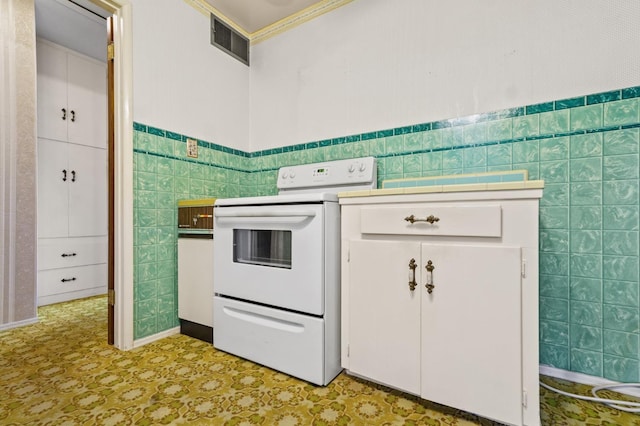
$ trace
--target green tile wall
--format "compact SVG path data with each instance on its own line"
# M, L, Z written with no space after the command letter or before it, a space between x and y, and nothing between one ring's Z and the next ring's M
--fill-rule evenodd
M198 159L186 157L186 137L162 130L135 123L134 130L134 338L139 339L179 325L177 317L177 199L212 197L234 197L242 194L242 185L252 181L248 168L248 157L242 153L198 140Z
M147 336L177 325L176 282L176 200L181 198L268 195L276 193L276 171L282 166L372 155L378 158L378 181L390 179L526 169L530 179L545 179L544 195L540 204L540 359L542 364L619 381L636 382L640 380L640 182L640 86L526 106L491 113L358 134L249 153L199 140L200 158L195 161L184 156L186 137L135 123L135 270L135 338Z

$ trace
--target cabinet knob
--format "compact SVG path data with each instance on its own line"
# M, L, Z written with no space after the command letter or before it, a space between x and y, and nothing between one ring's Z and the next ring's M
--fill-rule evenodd
M71 171L72 177L71 181L74 182L76 181L76 171Z
M63 178L62 176L62 181L66 181L67 179L67 170L65 169L62 170Z
M64 258L65 257L73 257L77 255L76 253L64 253L60 256Z
M439 218L434 216L435 215L430 215L426 218L422 219L415 217L413 214L409 216L404 218L404 220L411 223L412 224L415 222L427 222L431 224L440 220Z
M414 258L412 258L409 263L410 274L409 275L409 285L410 291L414 291L417 284L416 280L415 273L417 266L416 262Z
M427 275L426 277L427 281L425 285L426 288L428 293L430 294L432 293L435 286L433 283L433 271L435 268L431 260L428 260L427 264L425 267L427 271Z
M66 117L67 113L66 108L63 108L61 109L62 113L62 120L66 120Z
M71 113L71 117L70 121L75 122L75 112L76 111L72 110L69 112Z
M76 277L73 277L68 279L64 278L60 281L64 283L66 282L75 281L76 279Z

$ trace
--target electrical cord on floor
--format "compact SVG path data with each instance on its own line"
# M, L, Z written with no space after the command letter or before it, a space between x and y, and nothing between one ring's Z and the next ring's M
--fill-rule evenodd
M635 413L640 413L640 403L620 400L615 400L602 398L597 395L597 392L603 390L611 390L622 387L635 387L640 388L640 383L629 383L615 384L596 386L592 388L593 397L574 394L557 389L542 382L539 382L541 386L549 390L560 394L566 396L578 399L600 403L624 412Z

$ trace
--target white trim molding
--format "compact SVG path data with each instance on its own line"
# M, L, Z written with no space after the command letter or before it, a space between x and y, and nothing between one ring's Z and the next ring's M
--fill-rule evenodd
M27 319L23 320L9 323L5 324L0 324L0 331L4 331L33 324L39 322L39 321L38 317L34 317Z
M114 346L120 349L126 350L134 348L134 327L133 253L133 70L132 6L129 0L91 0L96 4L109 11L113 11L114 53L114 80L115 156L114 185L115 211L114 236L115 244L114 273L115 285Z
M576 383L592 386L612 385L621 384L621 382L612 381L601 377L593 376L561 369L545 365L539 365L539 374ZM640 389L637 387L630 387L622 387L615 389L617 392L635 397L640 397Z
M321 0L308 7L256 31L249 33L228 17L205 0L183 0L188 4L201 13L207 16L212 13L242 35L250 40L250 44L254 45L295 27L353 1L354 0Z
M175 335L180 333L180 327L173 327L175 328L168 329L156 334L139 339L135 340L133 345L134 349L145 345L162 339L170 336Z

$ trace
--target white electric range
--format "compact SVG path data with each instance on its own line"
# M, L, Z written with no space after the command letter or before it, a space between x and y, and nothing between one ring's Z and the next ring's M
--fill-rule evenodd
M376 161L374 157L352 159L286 167L279 169L277 184L280 195L216 200L214 212L216 235L214 242L214 280L216 293L214 297L214 347L253 361L318 385L326 385L340 373L340 210L337 193L342 191L375 188L377 184Z

